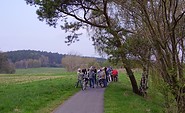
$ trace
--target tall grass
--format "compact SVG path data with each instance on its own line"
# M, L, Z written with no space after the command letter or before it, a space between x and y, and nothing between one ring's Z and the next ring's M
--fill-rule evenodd
M107 87L105 91L104 102L104 109L105 113L163 113L163 101L162 96L158 94L155 92L149 91L150 93L147 98L144 98L133 93L129 79L125 73L121 73L120 75L119 73L119 81L110 83L108 87ZM139 82L140 75L141 77L140 72L135 72L136 77Z
M32 80L29 82L20 82L14 81L17 79L12 79L11 82L7 82L5 83L0 80L0 113L13 113L11 112L20 113L41 113L39 112L49 113L64 101L80 89L74 89L74 84L76 81L76 76L66 72L64 73L68 73L66 75L57 73L60 71L53 73L57 70L53 69L49 69L51 72L51 74L46 73L48 78L43 80L43 79L35 81L36 80ZM15 76L20 78L18 79L22 79L22 77L26 77L29 78L29 76L35 77L39 77L41 75L43 76L42 72L43 73L48 72L45 69L41 68L39 69L35 69L38 71L33 71L33 75L31 70L35 70L33 69L28 69L28 71L26 74L26 70L18 70L16 74L14 75L1 75L0 78L3 77L14 77ZM62 75L62 77L60 77L52 78L55 76L59 76Z

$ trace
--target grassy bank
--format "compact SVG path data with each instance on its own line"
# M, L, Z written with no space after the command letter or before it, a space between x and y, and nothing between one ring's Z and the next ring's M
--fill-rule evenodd
M105 98L104 105L104 113L163 113L163 101L161 96L154 92L153 93L150 89L149 92L148 97L146 98L141 97L133 93L129 79L125 73L124 74L120 74L119 82L112 82L105 91L105 95L104 100ZM139 80L140 76L141 76L139 72L135 72L137 80Z
M13 113L11 112L20 113L34 113L39 112L48 113L50 112L65 100L79 90L74 88L74 83L76 82L76 78L74 74L65 72L63 69L57 69L58 71L57 70L56 72L56 68L51 69L41 68L36 70L39 70L37 71L34 69L26 69L18 70L16 74L10 75L0 75L0 110L1 113Z

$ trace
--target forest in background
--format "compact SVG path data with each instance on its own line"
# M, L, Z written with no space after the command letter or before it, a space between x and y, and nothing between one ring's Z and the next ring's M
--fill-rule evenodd
M0 52L0 73L14 73L16 68L30 68L47 67L65 67L66 65L67 64L69 68L69 63L66 63L67 60L72 61L74 65L74 60L76 60L76 64L82 63L86 63L87 65L91 65L93 61L94 62L103 62L107 60L103 58L89 57L87 57L75 55L70 55L55 53L43 51L29 50L16 50L18 51ZM70 69L68 70L72 71L76 68L80 66L81 65L75 65L75 67L73 66L72 70ZM65 62L64 64L61 62ZM66 59L63 59L64 58ZM81 62L82 61L84 62Z
M16 68L23 68L40 67L61 67L61 60L64 55L58 53L54 53L43 51L27 50L16 50L18 51L13 51L5 52L5 55L6 53L8 59L13 63L15 64Z

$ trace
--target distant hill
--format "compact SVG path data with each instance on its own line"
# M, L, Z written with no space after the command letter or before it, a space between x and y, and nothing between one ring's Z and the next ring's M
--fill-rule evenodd
M20 67L21 68L25 66L25 64L27 64L26 67L28 66L29 67L40 67L38 66L45 67L61 67L61 61L64 56L65 58L65 54L54 53L43 51L27 50L16 50L18 51L13 51L5 52L7 56L10 61L17 65L17 67ZM103 62L107 59L101 58L96 58L98 62ZM93 57L88 57L91 58ZM93 58L95 58L94 56Z
M30 59L37 60L38 60L45 57L47 58L48 62L47 66L52 67L58 66L61 65L61 60L64 55L58 53L54 53L42 51L28 50L16 50L18 51L13 51L5 52L9 60L13 62L14 63L21 61Z

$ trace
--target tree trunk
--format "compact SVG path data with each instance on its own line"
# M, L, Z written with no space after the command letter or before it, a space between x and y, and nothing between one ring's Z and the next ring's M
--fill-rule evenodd
M145 58L141 61L143 61L142 64L143 70L142 77L140 83L139 90L142 96L146 97L147 95L148 83L149 69L150 60L151 54L151 48L150 48L145 52L145 56L142 58Z
M148 83L148 81L149 67L148 66L143 68L142 78L141 78L139 90L141 95L144 97L148 96L147 95Z
M130 79L133 91L135 94L141 95L139 91L137 83L134 75L130 67L125 66L125 68L129 77L129 79Z
M176 98L178 109L178 113L185 113L185 86L180 86L182 87L178 88L179 90L175 92L177 94ZM185 80L184 79L184 81L185 81Z

